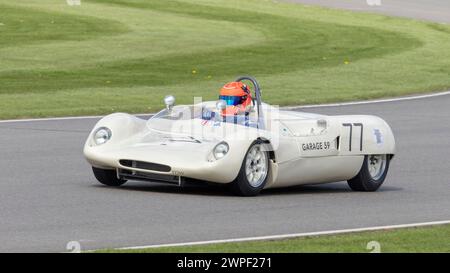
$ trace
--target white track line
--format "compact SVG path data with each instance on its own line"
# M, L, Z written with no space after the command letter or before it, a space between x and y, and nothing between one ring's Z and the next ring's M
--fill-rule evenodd
M139 246L116 248L116 250L131 250L149 248L174 247L181 246L190 246L212 244L225 243L242 242L251 241L272 240L276 240L294 238L313 236L326 235L332 235L349 233L369 231L385 230L392 229L406 228L428 226L437 225L450 224L450 219L445 221L440 221L406 224L394 225L360 228L337 230L315 232L301 233L274 235L266 236L250 237L230 239L216 240L205 241L191 242L181 243L163 244L155 245Z
M373 100L361 101L357 101L338 103L308 105L280 107L285 110L298 109L316 108L323 107L334 107L343 106L358 105L380 103L385 103L403 101L422 99L430 98L439 96L450 95L450 91L446 91L437 93L421 95L413 96L400 97L396 98L384 99ZM6 123L27 122L46 121L69 120L95 119L101 118L105 115L97 115L95 116L81 116L65 117L47 118L27 119L5 120L0 120L0 123ZM149 113L147 114L134 114L137 116L149 116L155 113Z
M64 117L46 118L26 119L19 119L13 120L15 119L9 120L0 120L0 123L12 123L27 122L31 122L50 121L55 121L74 120L93 119L99 119L105 116L106 115L98 115L96 116L78 116ZM153 115L153 113L150 113L146 114L133 114L136 116L148 116Z
M422 99L430 98L435 97L447 95L450 95L450 89L449 91L445 91L437 93L421 95L413 96L409 96L394 98L382 99L374 100L358 101L338 103L322 104L312 105L294 106L290 106L284 107L282 108L288 110L291 109L311 108L322 107L335 107L340 106L359 105L368 104L381 103L385 103L403 101Z

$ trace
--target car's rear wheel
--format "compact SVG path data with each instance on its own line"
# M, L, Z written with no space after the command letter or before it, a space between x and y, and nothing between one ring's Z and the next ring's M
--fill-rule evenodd
M242 196L253 196L258 195L265 185L267 181L269 174L269 159L268 152L264 150L261 141L255 141L250 147L247 152L242 163L241 168L237 177L232 183L232 188L235 193Z
M115 170L111 170L103 169L92 167L94 175L99 182L105 185L110 186L118 187L125 183L128 180L120 179L118 178Z
M359 173L352 179L348 180L348 184L352 190L357 191L376 191L383 183L386 177L389 167L390 159L390 155L366 155L363 164Z

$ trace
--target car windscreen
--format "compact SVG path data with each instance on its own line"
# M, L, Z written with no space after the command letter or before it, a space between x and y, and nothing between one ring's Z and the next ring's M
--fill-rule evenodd
M189 105L184 105L176 106L171 109L164 109L153 116L148 120L147 125L151 130L174 134L185 134L192 135L192 130L199 125L210 126L219 126L220 123L231 123L248 127L257 127L256 113L230 116L222 116L215 107L215 103L201 103L203 104Z

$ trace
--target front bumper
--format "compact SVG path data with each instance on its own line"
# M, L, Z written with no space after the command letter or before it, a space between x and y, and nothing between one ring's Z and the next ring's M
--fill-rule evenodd
M106 146L108 145L94 146L86 145L84 149L84 156L91 165L98 168L119 170L119 175L122 174L124 178L142 180L151 180L151 174L166 178L165 180L174 181L173 177L180 178L189 178L219 183L227 183L231 182L236 178L241 166L242 159L239 153L233 153L231 149L229 153L223 158L219 160L210 160L210 154L214 145L210 144L188 144L184 143L181 145L133 145L127 147L113 148ZM173 183L181 183L179 180Z

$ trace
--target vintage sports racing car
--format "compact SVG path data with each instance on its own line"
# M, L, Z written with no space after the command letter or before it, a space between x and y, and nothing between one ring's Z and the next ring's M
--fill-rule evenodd
M302 112L281 110L262 102L260 87L253 77L242 77L222 87L219 100L176 106L174 96L165 96L166 108L147 120L123 113L117 113L106 116L97 123L88 137L84 147L84 156L92 166L93 172L98 181L109 186L120 186L128 180L171 183L181 186L187 181L205 181L230 185L236 194L247 196L257 195L262 189L298 185L343 181L347 180L351 189L358 191L376 191L384 181L395 152L395 140L391 129L385 121L376 116L356 115L329 116Z

